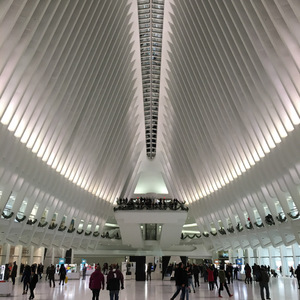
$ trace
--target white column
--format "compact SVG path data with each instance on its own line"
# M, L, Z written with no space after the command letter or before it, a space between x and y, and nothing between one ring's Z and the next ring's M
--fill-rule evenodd
M248 248L248 262L250 266L253 266L255 262L254 256L254 252L252 248Z
M45 248L44 247L40 247L40 251L41 255L40 263L44 264L44 262Z
M55 250L52 246L51 251L51 265L52 263L55 267Z
M262 265L261 258L261 248L260 247L256 249L257 253L257 263L258 265Z
M33 259L34 253L34 246L29 246L29 259L28 263L30 266L34 263Z
M23 246L21 245L19 245L15 247L14 256L15 256L15 260L18 267L17 272L17 278L20 274L21 264L22 252Z
M293 258L294 262L294 268L296 269L300 261L299 262L299 257L300 253L298 244L296 243L292 245Z
M233 260L233 254L231 249L229 249L228 252L228 258L230 263L234 263Z
M275 271L276 267L275 257L275 253L274 246L273 248L272 246L268 248L269 257L270 269L274 269Z
M59 257L64 258L65 258L65 252L66 252L64 248L59 249L61 250L61 256Z
M280 253L282 265L282 275L285 276L289 274L289 268L287 260L287 253L286 248L283 244L281 247L280 245Z
M11 245L6 243L5 243L2 248L1 259L1 264L3 265L9 263L10 253Z

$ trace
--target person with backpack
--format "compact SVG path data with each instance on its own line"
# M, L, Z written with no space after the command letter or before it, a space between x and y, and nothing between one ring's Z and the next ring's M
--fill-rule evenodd
M34 290L36 287L37 281L38 283L38 276L35 272L35 269L32 265L31 267L31 274L29 283L30 295L29 299L34 299Z
M98 300L101 288L104 290L104 286L105 282L104 276L101 271L101 268L99 264L96 265L96 270L91 274L89 282L89 287L92 291L93 295L92 300Z
M59 278L60 276L59 282L59 286L62 282L62 285L64 285L66 277L66 274L67 272L65 267L62 263L59 269Z
M261 266L261 267L257 269L256 277L256 281L258 281L260 286L261 298L262 300L267 299L272 299L270 298L269 285L269 276L267 270L268 269L264 266ZM264 296L264 288L266 291L266 299Z
M300 289L300 263L297 267L296 271L295 272L297 279L298 285L298 289Z
M224 290L224 286L227 292L229 297L233 297L233 294L231 294L228 288L228 286L226 282L226 276L224 268L224 264L221 264L220 267L218 275L219 275L220 286L219 287L219 298L222 298L221 291Z
M22 274L21 282L23 282L23 291L22 295L27 294L29 286L31 274L31 267L28 265L26 265L24 269L23 276Z
M120 270L119 270L115 264L113 264L107 276L107 290L111 291L110 292L110 300L118 300L119 298L119 294L120 288L123 289L124 289L124 279L123 275Z

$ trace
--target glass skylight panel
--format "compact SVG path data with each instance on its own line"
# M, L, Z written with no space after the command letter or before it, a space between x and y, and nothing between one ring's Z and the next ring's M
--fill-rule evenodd
M153 159L156 153L156 138L158 114L158 101L160 86L161 49L162 45L162 35L164 11L164 0L138 0L138 11L140 35L141 59L143 86L144 108L145 119L146 151L148 158Z

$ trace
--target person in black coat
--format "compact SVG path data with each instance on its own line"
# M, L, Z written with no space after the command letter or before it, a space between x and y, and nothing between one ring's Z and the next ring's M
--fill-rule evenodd
M270 297L269 286L269 276L267 272L267 268L265 266L261 266L260 269L260 274L258 274L259 280L260 289L261 295L261 299L271 299ZM266 291L266 298L264 296L264 288Z
M187 274L184 269L184 266L182 262L181 261L178 265L178 266L175 271L175 278L176 286L176 290L172 297L171 296L171 300L174 300L180 292L181 290L181 294L180 298L183 299L185 298L185 293L186 285L188 281Z
M13 265L11 273L11 277L13 285L15 285L15 279L17 275L17 271L18 265L17 267L16 260L13 264Z
M62 281L62 285L64 285L66 276L66 269L64 265L62 264L59 270L59 277L60 275L59 286L61 283Z
M34 290L36 287L36 285L38 281L38 275L35 273L35 269L33 267L31 270L30 282L29 283L30 295L29 299L34 299Z
M55 287L55 268L53 264L52 263L49 267L48 273L48 277L50 286L51 289L51 285L53 282L53 287Z
M23 294L27 294L28 290L28 285L30 282L31 273L31 269L29 265L26 265L21 279L21 282L23 282Z
M300 289L300 263L297 267L296 271L295 272L297 278L298 284L298 289Z

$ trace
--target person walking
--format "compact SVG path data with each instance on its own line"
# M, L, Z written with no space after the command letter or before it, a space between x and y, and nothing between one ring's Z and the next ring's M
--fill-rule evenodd
M207 266L208 279L209 287L210 291L214 290L214 281L215 283L214 272L213 267L211 264L208 268Z
M62 263L59 270L59 275L60 277L59 282L59 286L61 283L62 281L62 285L64 285L66 276L66 269L64 265Z
M124 290L124 279L123 275L117 266L117 265L114 264L109 272L107 276L107 290L109 290L110 298L110 300L118 300L119 298L119 293L120 289Z
M229 284L233 282L233 267L231 263L228 263L226 266L226 270L225 272L228 283Z
M218 270L213 264L213 270L214 280L214 284L215 284L217 289L218 289L218 285L217 281L218 275Z
M298 284L298 289L300 289L300 265L299 263L295 271L296 276Z
M28 286L30 281L31 273L31 269L29 265L26 265L24 269L23 276L22 274L21 282L23 282L23 291L22 295L27 294L28 290Z
M185 298L185 290L186 280L187 276L185 270L184 271L184 266L182 262L180 262L175 270L175 278L176 290L172 297L171 296L170 300L174 300L181 291L181 295L180 298L183 299Z
M50 287L51 289L51 285L53 282L53 289L55 286L55 268L53 264L51 264L48 271L48 276Z
M222 265L221 263L219 273L218 273L220 284L219 289L218 293L219 291L219 298L222 298L221 291L225 289L223 288L225 287L227 292L229 296L229 297L233 297L233 296L230 292L227 285L226 281L226 277L224 267L223 263Z
M87 269L86 264L83 264L82 273L82 278L84 281L86 277L86 273Z
M188 276L189 270L189 266L185 266L187 267L184 269L185 276L184 277L184 283L185 295L180 297L180 300L185 300L183 299L189 300L189 293L191 292L189 284L189 280Z
M147 268L147 272L146 270L147 275L146 279L147 277L147 281L150 280L151 282L151 275L152 269L151 271L152 267L152 263L148 263Z
M199 283L199 275L200 271L198 266L195 264L193 264L192 270L194 278L195 287L200 286Z
M291 275L290 273L290 278L293 277L295 277L294 273L294 269L291 265L290 270Z
M247 262L244 268L246 277L245 278L245 284L249 284L252 283L251 270L251 268L249 264Z
M46 274L45 279L47 282L48 279L50 267L49 265L46 269Z
M193 274L192 269L190 264L189 266L187 266L186 270L188 278L188 288L189 292L191 292L191 288L192 288L194 293L195 293L195 287L193 281Z
M95 271L91 274L89 282L89 287L92 291L93 297L92 295L92 300L98 300L101 288L104 289L104 287L105 281L104 276L101 271L101 268L99 264L97 264L96 267Z
M13 285L15 285L15 279L17 275L17 271L18 265L17 267L16 260L13 264L13 265L11 273L11 277Z
M29 299L34 299L34 291L36 287L36 285L38 281L38 276L35 272L35 268L31 267L31 273L29 285L30 292L30 296Z
M39 279L42 279L42 276L44 267L42 263L38 263L40 264L37 266L37 273L39 277Z
M234 275L233 279L236 280L238 279L237 276L239 269L237 265L236 268L235 266L233 273L234 271Z
M269 276L267 272L267 268L265 266L261 266L260 269L260 274L258 274L260 289L261 294L261 298L262 300L267 299L272 299L270 298L269 285ZM264 288L266 291L266 299L264 296Z

